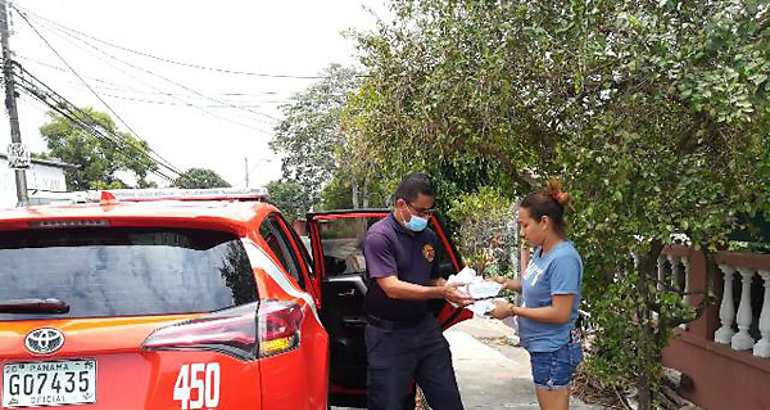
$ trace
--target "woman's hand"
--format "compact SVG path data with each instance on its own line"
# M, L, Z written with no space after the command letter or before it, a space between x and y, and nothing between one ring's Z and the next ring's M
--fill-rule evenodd
M523 289L522 288L521 281L514 279L508 279L504 277L500 276L495 276L492 280L497 283L503 285L503 289L507 289L519 292Z
M514 306L508 302L503 300L494 300L493 302L494 306L493 310L488 313L488 315L494 318L501 320L507 317L514 315Z

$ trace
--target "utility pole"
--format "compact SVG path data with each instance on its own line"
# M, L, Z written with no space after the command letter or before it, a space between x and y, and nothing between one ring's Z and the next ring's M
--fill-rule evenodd
M248 157L245 157L245 181L246 187L248 190L249 186L249 170Z
M9 164L15 171L17 194L19 205L24 206L28 204L27 186L25 168L29 168L29 154L21 143L21 138L16 100L15 84L13 74L13 64L12 55L9 45L9 14L7 8L7 0L0 0L0 42L2 46L3 68L3 74L5 90L5 104L10 120L11 139L12 143L9 147L8 158Z

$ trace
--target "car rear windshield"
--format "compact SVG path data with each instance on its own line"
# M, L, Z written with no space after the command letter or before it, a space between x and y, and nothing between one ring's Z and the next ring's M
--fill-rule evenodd
M251 266L242 243L235 235L218 231L158 228L83 228L79 229L59 229L0 232L0 301L34 298L57 298L71 306L68 314L16 314L0 313L0 320L22 320L46 318L130 316L186 313L215 311L257 301L255 280Z

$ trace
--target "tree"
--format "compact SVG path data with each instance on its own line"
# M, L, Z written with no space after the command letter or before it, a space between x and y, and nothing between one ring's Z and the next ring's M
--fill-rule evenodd
M319 203L321 189L338 171L344 164L344 159L339 156L346 142L346 138L342 132L340 118L350 93L357 89L361 82L361 75L357 70L333 64L324 70L324 78L292 97L292 102L281 107L285 117L275 129L276 134L270 143L271 149L283 155L282 164L283 180L299 183L312 204ZM359 178L350 184L354 197L361 197L361 201L354 201L353 206L357 208L368 194L369 185L364 178ZM346 173L345 179L351 180L352 174Z
M229 183L218 175L215 171L209 169L199 168L190 168L172 182L172 186L174 187L190 189L196 189L219 188L232 187Z
M77 166L77 168L66 168L65 174L69 190L80 190L114 188L126 188L127 184L120 180L116 175L119 171L131 171L136 177L140 187L151 186L146 177L148 173L157 170L157 165L152 159L137 153L149 150L148 143L118 129L109 115L86 107L81 114L77 114L80 120L103 130L108 134L117 134L123 142L119 144L115 142L116 138L110 140L99 137L74 125L70 120L54 112L48 112L50 120L39 129L41 135L46 142L49 152L41 155L48 157L55 158Z
M694 310L683 303L683 290L655 283L655 262L663 248L673 242L673 234L685 234L695 248L705 251L713 275L712 252L725 246L729 233L740 226L738 215L768 211L768 136L770 132L770 13L765 3L756 1L700 0L691 2L614 0L531 2L393 0L395 20L370 33L359 33L358 40L368 77L346 107L343 121L350 168L362 172L374 169L387 178L413 168L441 170L442 164L462 164L458 172L441 174L442 183L472 191L472 184L455 183L470 174L500 177L494 184L510 197L535 190L548 176L561 176L577 202L571 234L584 258L586 304L599 328L596 344L600 352L588 360L593 374L617 385L636 385L642 410L651 408L660 373L660 354L675 326L693 319L711 301L709 288L699 290L702 301Z
M305 188L299 183L291 181L278 181L270 181L266 186L272 202L278 207L290 222L303 219L312 206L311 200L307 195Z

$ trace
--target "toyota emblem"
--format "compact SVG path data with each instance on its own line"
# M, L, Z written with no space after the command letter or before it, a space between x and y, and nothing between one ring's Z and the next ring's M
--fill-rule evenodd
M41 328L33 331L28 334L25 339L25 347L31 352L37 354L50 354L56 352L63 346L64 340L64 336L62 332L58 330L50 328Z

